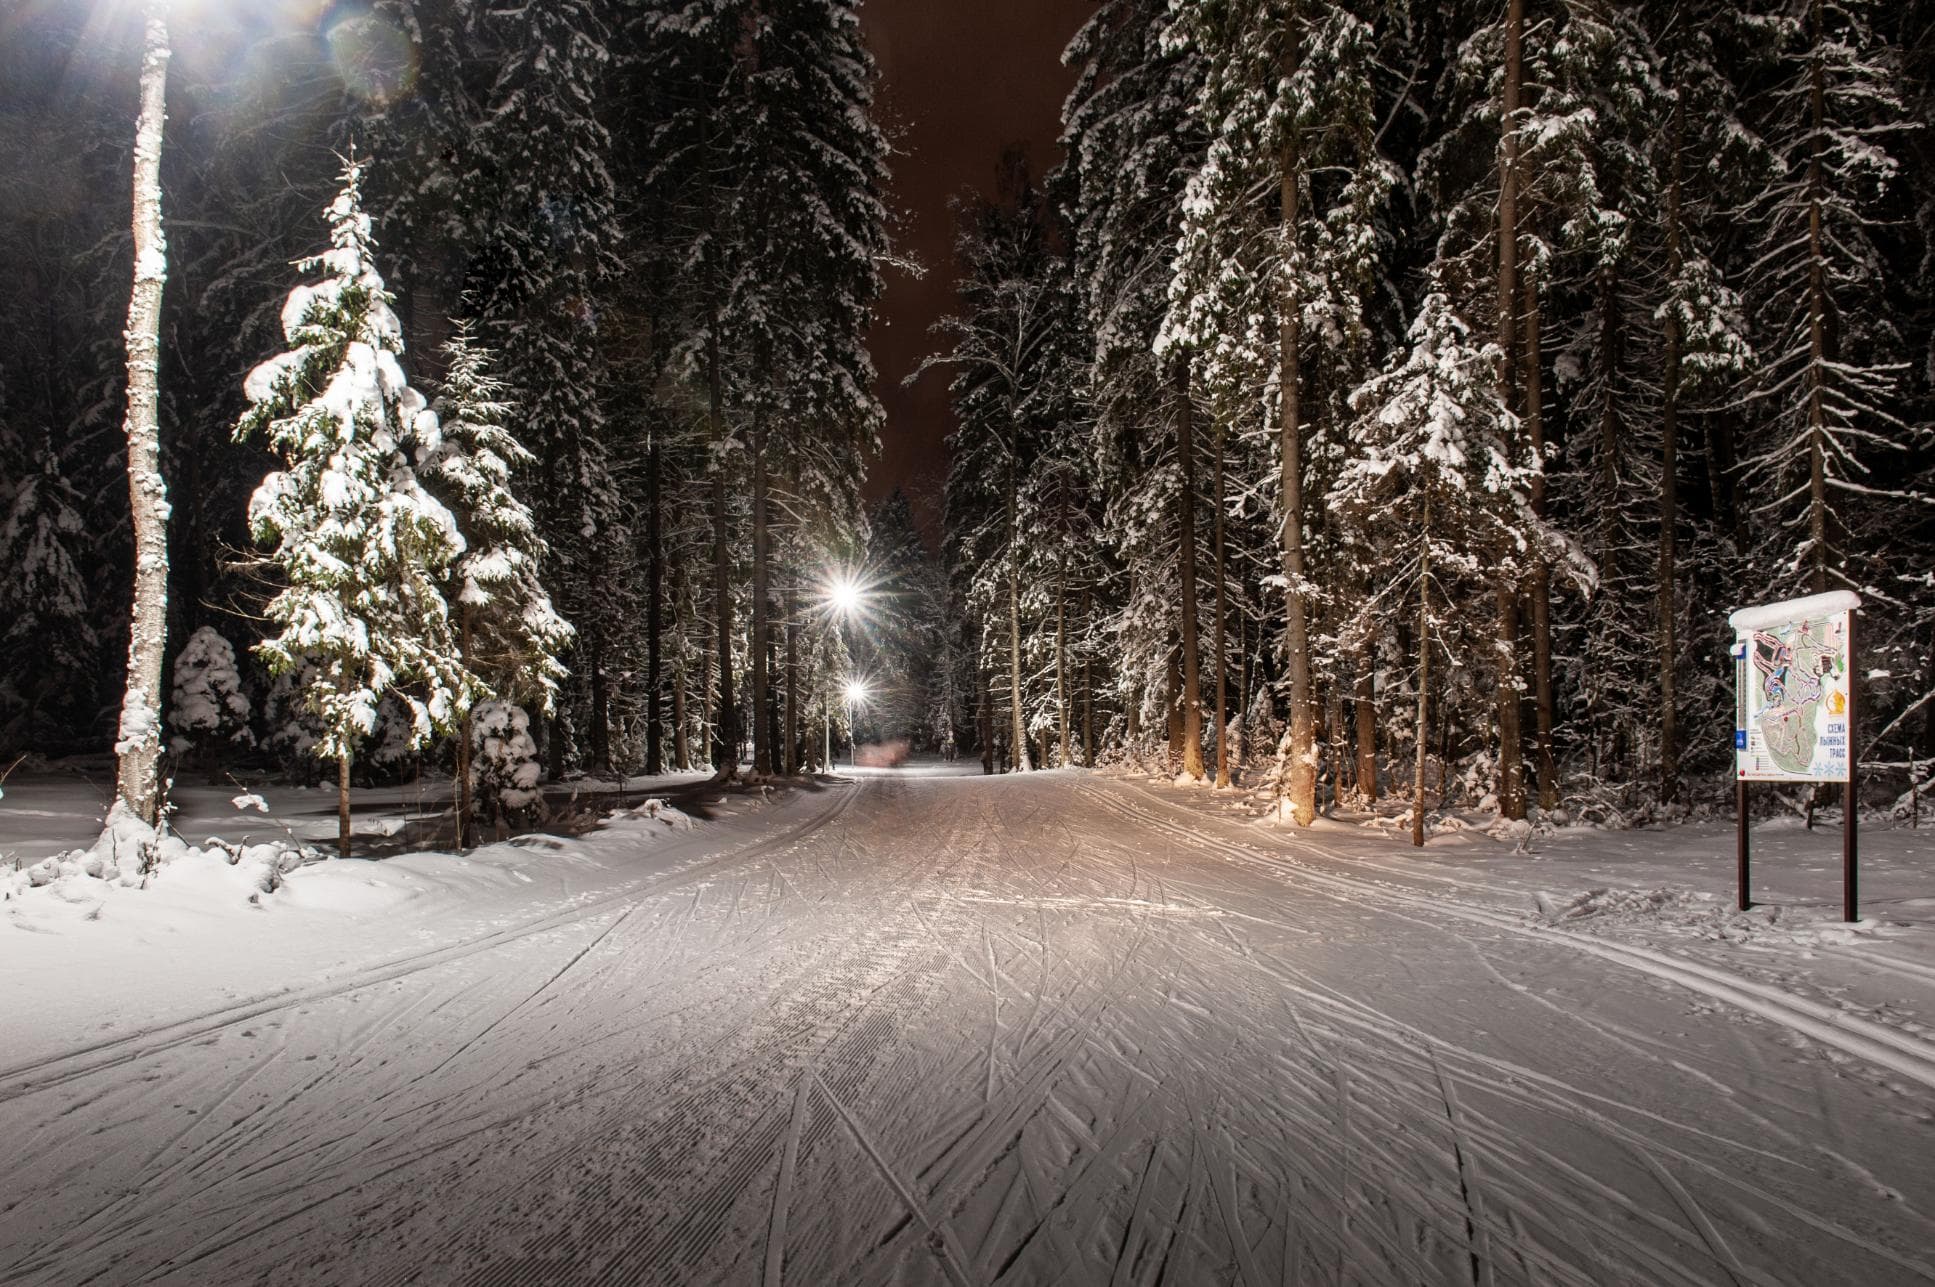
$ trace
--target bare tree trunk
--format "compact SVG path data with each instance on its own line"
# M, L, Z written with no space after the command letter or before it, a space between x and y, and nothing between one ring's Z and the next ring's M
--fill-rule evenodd
M1356 670L1353 695L1356 737L1355 787L1364 800L1374 803L1378 798L1376 743L1377 723L1372 650L1368 644L1359 650L1355 659Z
M1083 662L1084 713L1083 718L1083 766L1092 768L1095 763L1095 698L1092 656L1085 652ZM1085 594L1084 621L1088 621L1091 610L1088 598Z
M1425 534L1424 552L1421 556L1417 635L1419 652L1412 822L1413 847L1422 847L1424 843L1425 785L1429 743L1428 700L1431 663L1431 628L1429 602L1429 590L1431 573L1430 536L1431 505L1428 494L1424 500L1422 528Z
M1675 803L1679 790L1676 672L1677 660L1677 471L1683 338L1676 309L1668 308L1664 324L1664 357L1661 426L1662 431L1657 580L1658 595L1660 762L1659 798L1662 805ZM1665 234L1669 283L1677 281L1684 263L1680 221L1684 139L1684 85L1676 84L1675 106L1670 129L1669 180L1666 195Z
M1301 416L1301 301L1292 295L1287 280L1278 304L1280 367L1280 490L1283 513L1281 556L1286 588L1285 660L1290 684L1289 740L1290 762L1285 777L1292 819L1302 827L1315 821L1315 701L1311 670L1304 539L1303 468L1303 424ZM1287 248L1298 236L1301 161L1298 131L1287 128L1279 163L1281 233ZM1285 77L1295 74L1300 56L1292 33L1287 39L1284 60Z
M1181 487L1178 508L1179 536L1178 549L1181 608L1182 672L1182 774L1199 783L1205 776L1202 742L1202 713L1195 557L1195 469L1193 438L1193 410L1187 361L1178 364L1177 437Z
M1179 644L1170 650L1164 693L1167 745L1172 769L1181 762L1184 751L1185 726L1182 716L1182 679L1181 650Z
M1018 772L1031 771L1029 745L1026 737L1021 675L1021 646L1018 577L1018 462L1012 449L1008 457L1007 509L1010 684L1011 741L1014 769Z
M981 746L981 757L984 775L992 775L995 771L993 739L993 720L990 677L985 667L977 664L976 669L978 696L977 727Z
M347 752L338 757L338 850L340 859L348 859L351 855L351 804L350 800L351 778L351 757Z
M1808 175L1808 300L1810 359L1807 389L1808 407L1809 502L1808 519L1812 593L1820 594L1828 591L1829 514L1825 476L1826 434L1823 367L1829 358L1826 330L1829 303L1825 269L1826 257L1823 220L1824 186L1825 75L1822 50L1825 39L1821 0L1812 0L1809 7L1812 42L1809 98L1811 122Z
M1551 568L1542 555L1534 563L1529 587L1533 632L1536 770L1540 809L1555 809L1559 802L1554 745L1555 701L1552 674L1551 620L1550 616ZM1534 514L1542 518L1546 512L1545 447L1542 382L1542 310L1538 282L1528 273L1524 280L1523 362L1525 422L1531 451L1540 468L1532 481L1531 500Z
M1497 231L1497 325L1501 351L1498 379L1501 400L1509 408L1513 401L1513 357L1518 288L1517 277L1518 124L1522 62L1523 0L1509 0L1506 18L1500 152L1500 198ZM1499 800L1501 816L1514 819L1524 817L1522 750L1517 673L1519 610L1516 586L1508 577L1496 594L1498 618L1496 639Z
M774 765L768 726L770 690L769 653L770 635L768 513L764 415L756 408L752 424L753 520L752 678L753 769L757 775L771 775Z
M798 574L796 566L787 577L785 604L785 706L784 771L787 777L796 776L800 769L800 749L802 741L802 707L799 699L798 610Z
M152 829L160 819L160 714L163 701L162 676L167 624L168 502L159 449L159 327L167 263L161 211L160 164L164 128L166 74L170 53L166 15L169 0L148 0L132 183L134 272L125 337L128 387L126 416L127 466L134 545L134 580L126 681L117 744L117 796L120 807Z
M1065 547L1062 554L1057 587L1057 678L1060 746L1058 767L1066 768L1071 762L1071 728L1067 666L1067 631L1066 614L1067 592L1067 555Z
M649 776L663 773L663 701L662 630L664 567L661 499L661 462L659 436L655 428L648 432L647 470L648 600L647 605L646 759L644 769Z
M461 851L465 846L466 838L470 831L473 806L471 772L474 719L472 706L466 703L460 722L455 750L456 798L454 847ZM461 604L460 609L460 646L463 656L467 659L472 655L473 610L470 604Z
M604 665L604 631L600 628L593 632L589 651L590 665L589 683L591 706L591 723L590 736L593 766L601 772L609 773L611 769L609 726L609 696L607 671Z
M723 457L713 463L712 493L714 557L715 642L719 666L717 719L714 735L713 764L720 779L729 779L736 774L738 747L732 676L731 636L733 631L728 544L727 490ZM708 344L709 410L715 443L724 440L722 380L716 320Z
M1216 655L1215 697L1217 760L1215 785L1219 788L1228 788L1232 782L1229 748L1227 613L1227 582L1225 496L1225 419L1218 414L1214 436L1213 525L1213 556L1216 578L1214 647Z

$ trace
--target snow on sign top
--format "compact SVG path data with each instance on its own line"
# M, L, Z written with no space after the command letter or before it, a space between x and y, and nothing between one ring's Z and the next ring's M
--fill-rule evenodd
M1740 609L1730 615L1729 622L1736 632L1770 628L1802 620L1855 610L1861 606L1861 598L1852 591L1834 591L1826 593Z
M1734 649L1737 689L1735 740L1737 777L1744 781L1849 781L1853 709L1851 682L1853 670L1851 614L1862 603L1857 595L1843 591L1743 609L1729 617L1738 638Z

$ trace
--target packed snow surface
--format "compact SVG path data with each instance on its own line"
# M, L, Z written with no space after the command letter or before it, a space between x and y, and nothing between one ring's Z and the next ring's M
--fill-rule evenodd
M740 1283L1891 1284L1935 1281L1935 1050L1923 1029L1935 978L1914 952L1925 923L1889 913L1842 932L1791 901L1741 941L1706 929L1733 923L1701 891L1650 880L1568 882L1599 862L1526 854L1478 834L1413 855L1358 827L1288 833L1221 815L1215 795L1059 772L998 779L887 771L824 789L731 797L698 821L649 805L578 842L539 837L457 857L309 866L261 903L116 935L122 896L102 919L0 925L0 964L17 999L0 1025L0 1282ZM103 953L155 1008L99 1031L71 965ZM1840 967L1881 982L1893 1009L1836 996Z

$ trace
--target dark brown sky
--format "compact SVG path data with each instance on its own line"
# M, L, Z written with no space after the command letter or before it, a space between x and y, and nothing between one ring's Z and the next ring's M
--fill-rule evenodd
M881 458L872 466L865 493L876 500L900 485L914 499L917 515L930 543L936 535L946 456L943 440L951 428L944 371L932 371L910 390L901 382L938 343L928 328L954 306L950 198L969 188L991 194L1001 151L1009 142L1026 142L1036 170L1046 170L1058 160L1059 113L1073 78L1059 63L1061 50L1095 8L1094 0L868 0L861 8L862 24L881 71L879 102L882 118L897 137L891 204L905 214L898 244L928 267L924 279L891 270L871 340L887 417Z

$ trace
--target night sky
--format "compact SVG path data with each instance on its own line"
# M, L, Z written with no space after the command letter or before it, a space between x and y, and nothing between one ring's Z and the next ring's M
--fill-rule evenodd
M930 544L936 539L946 461L945 436L952 430L944 371L931 372L911 390L901 382L939 342L928 328L954 307L951 198L969 189L992 193L1000 154L1008 143L1025 143L1038 173L1058 161L1059 114L1074 75L1060 65L1060 52L1095 8L1094 0L871 0L861 9L863 26L881 70L879 113L898 145L890 204L906 218L896 244L928 267L924 279L891 270L871 340L887 415L882 454L869 473L867 496L878 500L899 485L914 499L917 518Z

